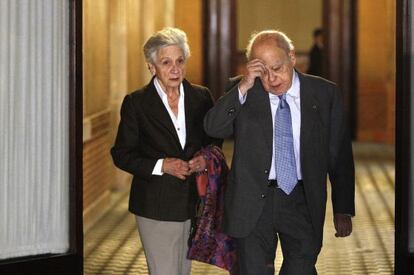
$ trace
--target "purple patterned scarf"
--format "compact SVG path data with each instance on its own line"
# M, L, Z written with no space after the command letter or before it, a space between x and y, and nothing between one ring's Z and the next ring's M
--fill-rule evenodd
M209 146L196 153L196 156L203 155L207 160L207 171L208 179L206 195L200 198L199 213L197 217L195 231L190 242L187 258L214 265L224 269L228 270L230 275L237 275L238 265L237 265L235 240L221 231L222 221L224 213L224 196L226 185L226 180L228 172L228 167L223 154L219 148L214 146ZM206 176L201 174L196 177Z

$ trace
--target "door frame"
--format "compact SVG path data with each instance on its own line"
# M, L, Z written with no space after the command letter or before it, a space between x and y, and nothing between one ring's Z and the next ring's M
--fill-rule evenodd
M411 144L414 137L411 133L412 129L411 122L411 115L412 111L411 102L411 94L413 91L411 89L411 65L414 61L411 54L411 50L413 46L411 42L412 36L411 31L413 30L411 9L413 4L408 0L397 0L396 5L397 10L396 15L396 89L396 116L395 179L395 274L414 274L414 253L410 253L408 246L410 226L409 223L409 209L411 201L410 196L411 189L413 185L411 167L412 167Z
M83 185L82 160L82 152L83 148L82 135L83 106L82 93L82 0L69 0L69 5L69 112L69 204L69 240L70 248L68 252L63 254L51 254L14 258L0 261L0 274L48 274L51 270L55 274L65 274L69 275L78 274L83 274L83 204L82 200L83 194L82 183Z

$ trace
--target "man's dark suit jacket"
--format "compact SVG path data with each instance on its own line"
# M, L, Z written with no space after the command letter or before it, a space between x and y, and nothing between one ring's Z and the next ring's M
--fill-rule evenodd
M268 185L268 176L271 165L273 133L271 110L268 93L264 91L261 83L257 78L254 86L248 91L245 103L241 106L239 98L237 79L231 83L229 92L219 99L216 104L207 114L204 121L205 130L210 136L221 138L234 137L234 152L225 201L225 213L224 228L226 233L232 236L240 238L245 237L252 231L256 224L264 206L266 194L269 190ZM311 216L316 238L322 242L322 237L326 206L327 194L327 174L332 186L332 199L334 213L354 214L354 168L351 143L346 126L344 109L340 91L334 83L320 78L298 73L300 82L301 125L300 130L300 158L306 199Z
M183 80L186 127L186 144L183 151L179 139L169 114L157 92L152 80L147 86L126 96L121 106L121 119L115 143L111 151L115 165L121 169L132 174L133 178L130 192L129 209L133 214L153 219L165 221L184 221L194 216L197 196L194 174L184 181L165 173L161 176L151 175L158 159L172 157L184 160L190 160L196 152L206 145L210 144L214 141L207 136L203 128L203 119L206 112L214 105L210 93L207 88L191 84L187 81Z

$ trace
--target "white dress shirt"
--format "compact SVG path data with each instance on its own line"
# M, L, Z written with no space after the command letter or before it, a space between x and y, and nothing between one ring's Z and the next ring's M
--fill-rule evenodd
M298 180L302 179L301 167L300 158L300 132L301 120L300 97L300 83L298 75L294 70L292 80L292 84L286 93L286 100L289 105L291 113L294 148L296 167L297 176ZM271 167L269 173L269 179L276 179L275 160L274 150L275 146L274 142L275 140L275 129L274 125L276 112L280 101L278 96L273 94L269 93L270 105L272 114L273 136L273 143L272 158ZM239 99L241 104L245 103L247 93L244 97L239 90Z
M168 100L167 95L159 83L158 79L154 77L154 85L158 94L160 97L169 114L179 139L182 148L184 149L186 141L186 128L185 115L184 94L184 90L182 82L179 88L180 92L178 105L178 109L177 118L168 104ZM165 159L159 159L156 163L153 170L152 175L163 175L162 169L163 161Z

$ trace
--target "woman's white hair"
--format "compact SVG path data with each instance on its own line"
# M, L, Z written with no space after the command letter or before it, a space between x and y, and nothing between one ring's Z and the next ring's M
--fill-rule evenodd
M185 32L177 28L167 27L153 34L146 42L143 47L144 54L146 62L151 63L155 63L158 50L164 47L168 46L175 45L179 46L182 50L186 60L190 55L190 51L187 39L187 36Z
M287 54L291 51L294 50L294 46L291 39L284 33L280 31L276 30L265 30L260 32L252 34L250 39L246 48L246 56L248 61L249 59L250 61L252 48L255 43L259 43L264 41L267 40L273 40L277 43L278 47L284 50Z

